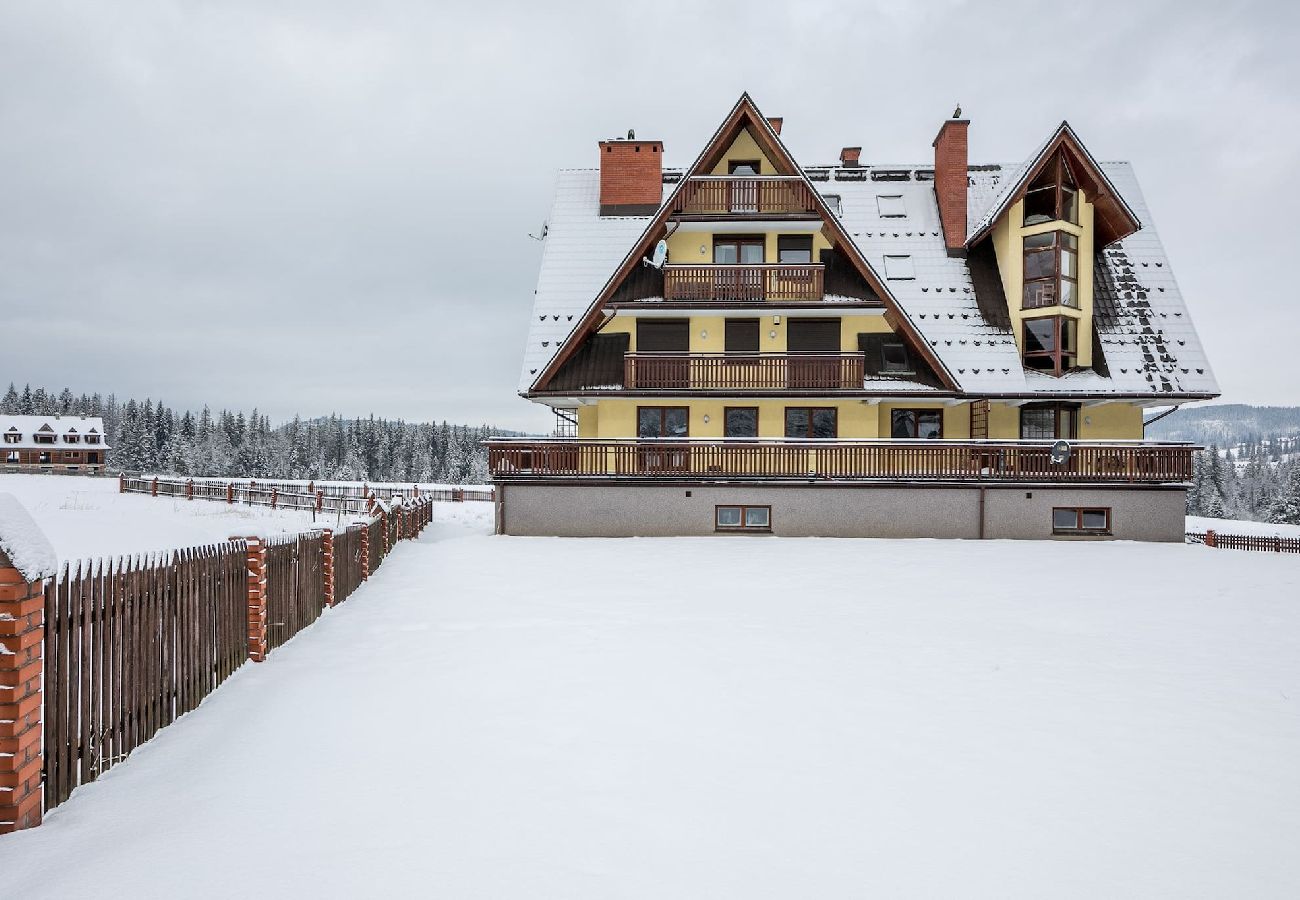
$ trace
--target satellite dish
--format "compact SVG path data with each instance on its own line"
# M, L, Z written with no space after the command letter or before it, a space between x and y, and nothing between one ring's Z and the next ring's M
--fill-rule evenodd
M1072 450L1071 446L1067 440L1058 440L1052 446L1050 452L1050 460L1053 465L1064 465L1069 461Z
M666 241L661 239L657 243L653 251L652 256L644 260L645 264L660 270L665 264L667 259L668 249Z

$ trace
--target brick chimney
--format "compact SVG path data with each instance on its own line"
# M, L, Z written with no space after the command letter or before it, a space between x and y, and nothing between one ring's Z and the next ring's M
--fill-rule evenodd
M841 164L845 167L858 167L859 161L861 151L861 147L844 147L841 151L840 158Z
M783 122L783 117L768 117L768 122L773 131L779 136L781 133Z
M957 118L960 114L959 106L954 117L944 122L933 143L935 155L935 172L934 185L946 246L951 256L957 251L964 251L967 229L968 187L968 132L969 120Z
M662 169L663 144L659 141L642 141L630 137L625 140L599 141L600 161L600 216L636 216L651 215L659 209L663 194Z

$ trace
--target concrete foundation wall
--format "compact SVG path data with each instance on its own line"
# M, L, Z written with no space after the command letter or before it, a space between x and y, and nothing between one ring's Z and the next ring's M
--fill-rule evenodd
M772 533L783 536L980 538L980 488L966 485L722 485L498 483L497 531L513 535L589 536L593 537L714 535L714 508L718 505L770 505ZM1108 539L1179 542L1183 541L1185 491L1182 487L1001 486L985 488L983 536L990 539ZM1059 536L1052 533L1052 508L1059 506L1110 507L1112 532L1109 536Z

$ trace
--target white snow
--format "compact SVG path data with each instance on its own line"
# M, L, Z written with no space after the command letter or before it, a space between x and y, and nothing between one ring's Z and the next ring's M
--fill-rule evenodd
M313 527L310 511L274 510L202 500L119 494L117 478L29 474L0 474L0 492L10 493L27 510L53 546L60 560L130 554L193 546L223 541L232 536L263 535L301 531ZM318 517L318 525L335 524L335 516Z
M49 541L27 511L12 494L0 492L0 551L28 582L53 575L57 568L57 560L55 552Z
M423 539L399 545L373 580L260 665L246 667L190 714L29 831L0 838L0 870L13 896L228 897L251 890L275 897L428 896L500 898L1080 897L1300 897L1300 602L1300 559L1179 545L798 539L751 537L595 540L490 537L488 504L440 504Z
M1212 529L1221 534L1277 536L1286 537L1300 537L1300 526L1294 525L1264 523L1246 520L1216 519L1218 518L1187 516L1186 521L1186 530L1190 532L1203 532Z

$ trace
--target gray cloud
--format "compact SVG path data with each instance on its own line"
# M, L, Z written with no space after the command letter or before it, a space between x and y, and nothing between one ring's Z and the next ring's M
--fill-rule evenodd
M527 238L547 214L555 168L596 164L595 140L635 127L641 137L663 138L669 164L687 164L743 89L769 114L786 116L785 137L803 162L832 161L843 144L862 144L864 161L926 161L937 125L958 100L972 119L972 157L978 161L1017 161L1066 117L1099 157L1133 160L1228 401L1295 403L1300 357L1291 349L1300 319L1281 264L1294 253L1296 230L1285 179L1298 163L1293 5L866 3L589 5L503 3L446 8L421 3L46 3L7 3L0 20L0 379L159 397L178 405L261 406L274 416L344 412L546 427L549 418L513 394L541 246Z

